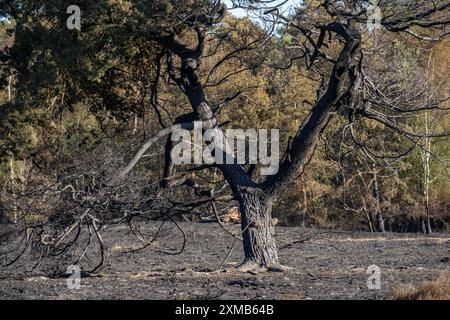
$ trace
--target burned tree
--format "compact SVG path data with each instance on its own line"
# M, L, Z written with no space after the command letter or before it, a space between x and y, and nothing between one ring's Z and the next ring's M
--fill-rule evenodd
M166 139L163 178L157 183L163 190L177 185L193 189L202 200L172 204L190 210L200 205L212 204L220 200L236 200L239 205L243 245L245 259L239 269L243 271L282 270L277 251L272 214L275 203L292 182L301 176L313 156L320 137L333 119L340 115L348 120L346 132L355 145L370 157L376 158L376 152L359 140L355 130L357 123L365 119L376 121L404 138L411 145L401 156L420 144L420 138L445 137L447 133L414 132L408 128L408 118L417 113L441 108L442 101L429 95L411 96L405 91L391 90L391 85L379 86L373 81L365 51L365 43L368 33L375 32L367 27L371 17L370 2L362 0L330 1L314 1L286 17L277 6L270 7L271 1L234 1L237 5L260 13L260 17L269 27L267 33L227 54L209 71L210 75L219 66L249 50L261 50L276 38L271 32L282 26L291 33L297 51L275 68L287 69L294 63L302 63L316 82L317 96L315 101L310 101L311 109L288 144L277 173L264 178L253 169L238 163L202 165L176 174L170 156L173 147L170 136L173 131L180 128L191 130L196 122L201 122L203 129L210 129L221 142L215 152L229 155L232 151L225 141L219 118L221 107L239 96L239 92L230 94L222 103L213 106L207 96L209 75L202 75L201 65L207 55L205 48L210 32L220 25L228 9L221 1L154 1L146 8L147 2L137 1L135 7L128 7L116 15L112 14L100 17L108 28L89 38L96 45L96 35L100 38L98 46L117 42L127 48L130 42L139 43L139 53L115 51L122 63L134 63L137 70L142 58L153 67L153 77L150 81L141 74L137 82L150 84L143 91L142 101L146 101L146 94L151 91L150 104L158 118L161 130L146 141L124 169L105 183L105 188L115 188L120 186L147 150L159 140ZM376 26L394 35L403 34L423 41L438 40L445 36L450 4L446 1L424 1L419 4L415 1L380 1L379 5L383 14ZM114 81L98 86L81 72L72 66L59 71L76 84L55 99L64 105L69 97L75 99L82 90L85 99L97 110L105 108L112 112L129 114L137 106L127 99L119 99L117 92L132 88L117 87ZM159 83L163 80L187 99L191 108L188 112L181 107L175 111L178 117L174 119L160 105ZM231 195L218 195L217 190L202 190L190 173L218 169L225 180L219 192L231 191ZM87 10L84 29L96 31L98 17ZM106 77L116 80L119 67L115 66ZM76 50L94 52L96 47L85 48L81 40ZM247 68L256 68L265 62L263 58ZM19 6L11 5L10 14L23 9ZM70 42L62 41L59 45L70 46ZM374 185L374 198L379 189ZM41 11L33 7L38 17ZM381 215L379 225L383 229Z
M265 15L272 15L276 22L282 22L297 30L299 37L305 38L302 57L312 71L318 73L322 79L316 102L289 145L278 173L262 181L256 181L239 165L218 165L239 204L241 215L245 260L240 269L246 270L263 268L270 269L279 269L280 265L277 253L272 222L272 213L273 205L279 195L304 169L311 157L321 134L338 111L347 114L351 123L364 116L380 122L409 139L433 136L443 136L447 133L435 134L410 132L395 121L397 114L412 113L439 107L439 102L418 106L411 106L406 103L397 105L387 99L383 99L384 95L372 82L364 70L365 64L363 49L363 30L369 18L365 1L347 1L341 2L325 1L318 6L329 16L321 22L303 24L301 20L284 16L275 8L266 9ZM169 52L168 61L172 59L171 55L175 54L180 59L179 74L176 74L174 66L169 61L168 66L170 75L190 101L195 116L209 128L218 128L218 122L210 105L198 76L198 71L204 46L206 24L196 22L208 20L212 24L218 22L221 15L222 6L218 6L219 12L215 11L209 16L201 15L185 24L197 32L197 46L192 50L172 32L155 37L155 41ZM428 6L424 2L422 6L413 8L409 4L391 3L385 7L391 13L379 22L381 26L391 32L407 32L419 38L427 38L416 33L415 29L432 28L443 31L448 22L448 10L449 4L445 2ZM334 42L340 43L339 53L335 56L328 56L326 48ZM382 218L378 210L377 217L379 231L384 229ZM379 191L375 182L374 193ZM395 11L405 7L410 10ZM315 65L322 65L322 69ZM327 65L330 71L326 71Z

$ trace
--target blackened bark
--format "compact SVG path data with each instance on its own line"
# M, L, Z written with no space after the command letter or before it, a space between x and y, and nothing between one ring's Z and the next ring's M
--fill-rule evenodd
M174 165L171 158L171 151L173 147L172 139L172 135L170 134L167 139L165 144L164 161L163 178L160 183L161 187L166 188L170 186L171 184L168 178L172 176L174 172Z
M245 257L244 264L251 267L274 268L279 268L279 263L275 237L275 232L273 224L272 215L273 201L267 194L260 189L256 188L243 188L239 195L239 199L241 215L241 225L243 232L243 244Z
M427 217L427 234L432 234L433 230L432 232L431 221L430 217Z

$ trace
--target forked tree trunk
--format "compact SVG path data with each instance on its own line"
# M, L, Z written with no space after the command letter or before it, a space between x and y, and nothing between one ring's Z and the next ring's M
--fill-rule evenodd
M280 267L275 239L275 232L272 217L273 202L271 198L261 190L256 188L246 188L239 194L239 199L241 215L241 225L243 233L243 243L245 258L244 262L241 268L246 269L264 268L267 269L277 269Z
M357 62L356 58L360 44L361 36L353 22L344 25L338 22L327 27L330 32L334 32L345 39L345 44L333 68L327 88L298 130L287 153L280 166L278 173L268 178L262 183L257 183L238 163L218 165L239 203L240 207L245 259L240 270L273 269L282 269L279 263L274 234L274 228L272 218L273 199L292 181L297 174L309 161L313 154L321 133L325 130L334 113L346 103L354 103L354 92L358 82ZM165 36L158 39L160 44L169 49L167 59L168 71L171 78L181 89L185 93L191 104L193 111L202 123L204 129L215 129L214 136L219 137L223 135L213 110L208 101L202 84L199 80L197 72L205 45L206 32L201 28L196 29L198 43L195 49L191 49L176 36L172 35ZM223 139L216 140L223 141L223 145L216 145L215 152L224 152L229 155L232 151ZM173 64L172 52L179 56L181 63L178 74Z

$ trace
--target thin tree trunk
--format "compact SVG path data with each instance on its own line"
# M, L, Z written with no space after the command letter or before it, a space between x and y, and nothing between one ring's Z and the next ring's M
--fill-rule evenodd
M11 156L10 161L10 180L13 187L14 192L13 190L12 196L14 200L14 203L12 207L12 211L14 212L14 224L17 224L18 222L18 218L16 202L17 196L14 189L15 189L15 181L14 183L15 177L14 164L14 160Z
M10 102L12 99L12 75L8 76L8 101Z
M421 220L421 225L422 233L426 234L426 228L425 219L423 218L419 219Z
M376 169L374 164L373 167L373 195L375 200L376 214L376 227L378 232L384 233L385 231L384 221L381 210L380 201L380 197L378 179Z
M302 175L300 180L302 185L303 201L303 209L302 207L303 213L302 226L305 227L306 227L306 223L308 211L308 200L306 186L305 180L303 175Z
M377 225L378 232L384 233L385 231L384 221L382 215L380 211L379 211L376 216L377 224Z
M423 181L423 189L425 204L425 216L423 224L423 232L430 234L432 233L430 220L429 209L429 202L430 192L429 192L431 168L430 167L430 163L431 157L430 153L431 147L431 138L426 137L425 140L425 150L422 150L423 170L424 170ZM429 115L426 111L424 120L425 124L425 131L428 135L430 133L429 122Z
M370 213L371 212L367 212L367 217L369 229L369 230L372 234L374 231L373 223L373 219Z
M432 234L433 230L432 232L431 221L430 217L427 217L427 232L428 234Z

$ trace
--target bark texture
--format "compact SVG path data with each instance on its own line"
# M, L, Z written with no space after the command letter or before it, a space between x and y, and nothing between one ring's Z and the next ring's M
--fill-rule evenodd
M259 189L255 188L244 188L240 194L240 198L241 224L243 232L243 242L245 258L244 264L255 264L255 266L270 268L279 268L279 263L275 239L275 232L272 217L273 201L268 197L266 193Z

